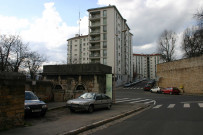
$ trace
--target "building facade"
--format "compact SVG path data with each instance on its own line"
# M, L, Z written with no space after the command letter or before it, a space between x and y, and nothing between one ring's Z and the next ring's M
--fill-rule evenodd
M88 41L89 43L88 36L89 35L80 36L77 34L76 33L75 37L71 38L67 40L68 42L67 59L67 63L70 64L76 64L89 63L89 46Z
M90 9L86 10L89 12L89 26L88 43L89 47L87 52L84 53L89 53L87 58L89 63L99 63L113 67L112 68L112 72L115 77L116 86L118 86L130 81L132 81L133 76L132 51L132 36L134 36L130 33L130 29L127 24L125 19L123 18L118 10L115 6L106 6L108 7L103 7ZM74 55L76 56L76 51L73 55L73 38L68 40L68 63L73 63ZM79 51L77 55L81 55ZM72 44L71 46L71 42L72 40Z
M157 74L156 76L157 68L157 64L162 63L161 56L161 54L133 54L133 68L134 78L139 79L143 78L152 79L157 79Z

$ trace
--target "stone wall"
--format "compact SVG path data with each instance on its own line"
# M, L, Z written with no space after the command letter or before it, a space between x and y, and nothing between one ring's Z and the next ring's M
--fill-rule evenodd
M18 126L20 126L24 125L24 109L25 83L25 76L21 74L17 73L12 73L0 72L0 130L2 130Z
M50 81L31 81L27 80L25 86L25 90L34 92L41 100L47 102L54 101L54 95L53 91L54 83Z
M82 94L86 92L92 92L105 93L106 81L106 76L104 75L98 75L100 76L94 75L80 75L82 76L77 75L73 76L74 75L62 75L60 76L46 76L46 79L44 80L48 80L54 83L53 90L53 100L56 101L66 101L69 99L75 98ZM76 89L80 86L84 87L84 90L80 90Z
M197 57L179 60L177 61L159 64L157 66L157 75L159 78L158 85L161 87L177 87L182 91L180 92L191 93L203 94L203 55L199 57Z
M92 92L105 93L106 85L106 74L111 74L111 67L105 65L99 64L72 64L70 65L49 65L43 66L43 71L42 76L43 74L43 80L48 80L53 82L55 87L54 86L53 92L54 90L54 101L65 101L72 98L75 98L82 94L86 92Z

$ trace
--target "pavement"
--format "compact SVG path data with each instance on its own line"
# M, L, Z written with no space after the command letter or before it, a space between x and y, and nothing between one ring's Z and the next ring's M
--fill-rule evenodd
M66 103L64 102L49 102L51 103L47 103L48 107L48 112L45 117L41 121L44 121L44 119L51 119L47 122L48 121L40 123L40 122L36 124L24 127L16 128L5 131L0 131L0 134L11 135L15 134L16 135L26 135L31 133L33 135L41 135L48 134L53 135L57 134L64 135L75 135L103 125L111 122L129 115L142 110L143 109L147 107L149 107L150 106L146 104L142 104L134 103L136 104L119 103L113 104L111 110L97 110L90 114L88 113L71 113L67 108L65 109L60 109L65 107ZM62 110L64 116L60 117ZM51 120L55 118L56 116L57 120Z
M62 108L66 106L66 102L49 102L47 103L48 107L48 111L54 110L57 109Z

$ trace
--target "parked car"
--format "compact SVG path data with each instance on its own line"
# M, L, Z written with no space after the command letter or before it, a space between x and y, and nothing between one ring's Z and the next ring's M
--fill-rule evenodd
M150 91L156 93L161 93L161 89L164 89L162 88L161 88L157 86L153 88L152 87Z
M173 94L179 94L180 92L180 90L178 88L174 87L170 87L168 88L162 89L161 92L163 93L172 95Z
M111 98L104 94L92 93L85 93L83 94L77 98L72 100L68 100L66 104L66 105L70 110L70 111L74 112L75 111L87 111L91 113L92 112L96 109L101 108L106 108L110 109L112 105L112 101Z
M151 80L147 83L152 86L153 88L155 84L156 83L154 79Z
M133 84L129 83L126 83L125 82L124 87L129 87Z
M25 91L25 100L24 104L25 112L25 116L27 116L31 114L40 114L41 116L45 116L46 112L48 108L46 103L40 100L33 92L29 91Z
M150 84L148 84L144 86L146 87L142 88L146 91L150 91L152 87L152 85Z

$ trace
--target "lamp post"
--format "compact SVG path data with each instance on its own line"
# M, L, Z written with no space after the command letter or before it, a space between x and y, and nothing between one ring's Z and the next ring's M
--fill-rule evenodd
M116 48L117 38L118 34L115 34L114 37L114 76L113 85L112 98L114 104L115 102L115 96L116 82L116 55L115 51L116 53ZM125 29L123 30L122 31L122 32L126 32L128 30ZM124 40L124 42L125 42L125 41Z
M115 57L116 52L115 54L116 48L116 40L115 40L118 35L119 34L115 34L114 39L114 80L113 85L112 98L114 104L115 102L115 93L116 83L116 79L115 81L116 77L115 79L116 75L116 55Z

